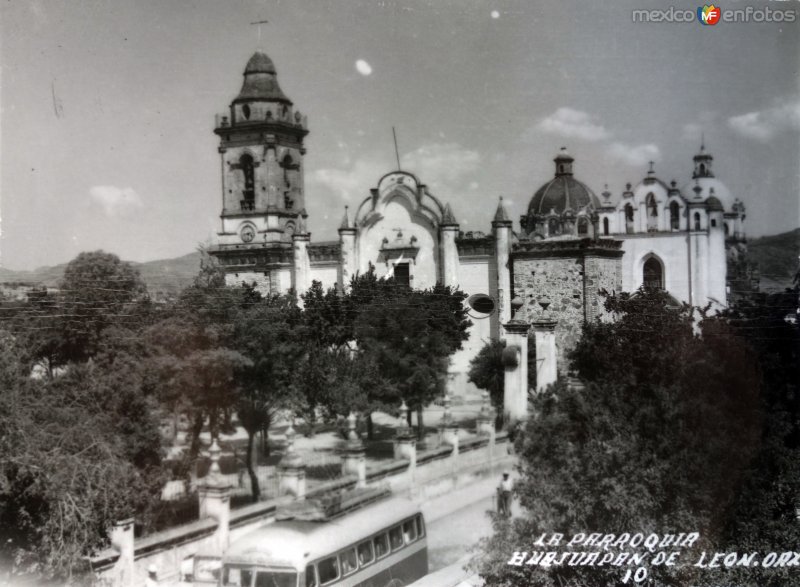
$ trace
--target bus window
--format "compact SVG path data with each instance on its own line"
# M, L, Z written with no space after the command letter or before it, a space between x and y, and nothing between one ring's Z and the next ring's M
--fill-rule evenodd
M339 554L340 559L342 574L345 575L349 574L357 570L357 563L356 552L354 548L351 548Z
M224 567L222 586L229 587L250 587L252 584L252 571L247 569L242 569L235 567Z
M320 584L325 584L336 580L339 576L339 565L337 556L333 556L323 560L317 564Z
M386 533L378 535L374 539L375 552L377 558L381 558L388 554L389 550L388 545L388 539Z
M297 583L297 574L293 572L267 571L258 571L256 574L255 587L295 587Z
M423 521L422 516L418 515L416 518L417 533L419 537L423 537L425 534L424 522Z
M359 562L362 567L369 564L374 560L374 556L373 552L372 543L368 541L358 544L358 556Z
M400 526L397 526L389 530L389 537L392 550L397 550L403 546L403 538L402 531Z
M317 587L318 583L316 577L316 569L314 565L307 565L305 572L306 581L305 579L305 587Z
M408 544L416 540L416 529L414 519L404 522L402 526L404 542Z

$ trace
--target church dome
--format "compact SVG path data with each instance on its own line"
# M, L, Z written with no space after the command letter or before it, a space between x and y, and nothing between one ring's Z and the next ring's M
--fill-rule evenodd
M705 202L707 207L709 211L723 211L724 209L719 199L714 196L710 196Z
M247 63L244 75L260 73L265 73L275 75L276 71L274 64L270 57L261 51L256 51Z
M258 101L279 102L291 105L291 101L283 92L278 84L276 70L273 62L270 57L261 51L257 51L249 60L244 72L244 80L241 90L233 103Z
M555 177L541 187L534 193L528 208L528 216L535 216L545 215L553 211L559 215L568 209L577 212L588 205L593 208L600 208L600 201L591 189L580 181L574 178L572 168L574 160L563 147L561 151L555 158L556 170Z
M706 201L713 196L718 201L725 211L729 212L733 210L734 202L734 198L729 189L719 180L713 177L699 177L684 186L681 191L685 197L691 200L696 199L694 190L696 184L700 187L699 199Z

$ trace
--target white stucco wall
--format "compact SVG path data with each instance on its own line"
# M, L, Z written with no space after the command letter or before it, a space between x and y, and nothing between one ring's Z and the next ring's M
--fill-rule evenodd
M471 317L472 325L469 330L469 339L462 344L463 348L452 356L450 369L451 377L451 393L461 395L468 389L475 387L467 383L467 375L470 361L491 338L492 330L492 316L484 318ZM469 295L480 293L493 295L493 289L490 284L490 272L491 258L487 256L471 258L461 258L458 269L459 287ZM478 316L476 312L471 312L474 316Z
M337 283L339 270L337 265L325 264L327 265L317 265L311 264L311 281L320 281L325 289L333 287Z
M423 219L412 215L410 206L403 197L397 196L389 200L381 209L381 218L371 225L359 229L357 248L360 272L367 272L370 263L374 264L378 278L392 276L396 263L410 262L411 286L418 289L430 288L436 284L439 275L437 253L439 249L437 236L433 227ZM388 259L381 251L384 239L388 240L389 246L409 245L417 248L416 256L408 254L392 254Z
M623 240L623 249L625 253L622 258L622 287L624 291L633 292L643 284L643 266L646 259L650 256L655 256L663 263L664 273L664 286L676 299L689 302L689 290L687 234L683 233L647 233L639 235L618 235L614 237Z

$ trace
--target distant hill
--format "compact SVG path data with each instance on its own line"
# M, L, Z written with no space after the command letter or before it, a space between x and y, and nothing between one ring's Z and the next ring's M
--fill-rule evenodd
M798 257L800 253L800 228L789 232L748 240L748 259L752 262L757 264L761 279L761 289L766 291L773 290L781 290L792 285L793 279L798 269Z
M200 269L200 253L194 252L177 258L140 263L131 262L138 269L152 297L156 299L162 299L178 293L185 287L191 284ZM38 268L32 271L16 271L0 268L0 283L11 284L11 283L37 285L43 285L49 287L58 287L58 282L62 279L67 263L54 266Z

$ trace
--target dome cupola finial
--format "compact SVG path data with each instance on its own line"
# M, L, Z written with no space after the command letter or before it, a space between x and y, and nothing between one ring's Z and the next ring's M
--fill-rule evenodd
M554 159L556 166L556 176L573 175L573 165L574 159L567 151L566 147L562 147Z
M694 169L692 177L694 179L705 177L714 177L712 170L713 156L705 151L704 133L701 139L700 151L694 156Z

